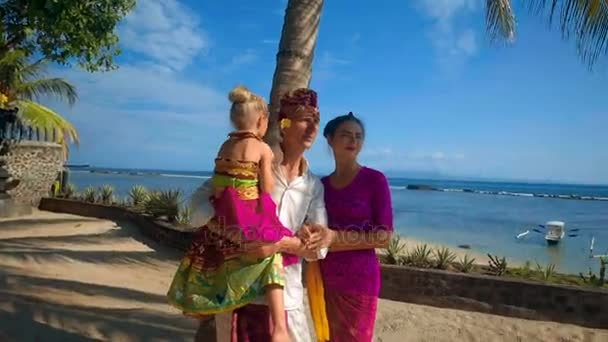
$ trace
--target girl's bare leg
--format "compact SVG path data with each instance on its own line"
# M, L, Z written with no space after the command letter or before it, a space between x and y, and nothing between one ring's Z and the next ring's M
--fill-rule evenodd
M273 325L272 332L272 342L290 342L284 306L283 287L275 285L271 285L266 288L266 293Z

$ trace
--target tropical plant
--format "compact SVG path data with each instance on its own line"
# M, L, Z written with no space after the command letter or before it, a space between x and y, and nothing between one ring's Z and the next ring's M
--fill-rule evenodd
M70 65L71 60L88 71L104 71L114 68L113 58L120 53L118 46L119 41L115 31L117 25L135 6L136 0L97 0L93 1L67 0L58 1L54 0L41 1L23 0L2 0L0 4L0 16L2 20L0 32L4 40L0 47L0 55L12 49L25 51L28 56L36 55L63 65Z
M73 183L69 183L66 187L65 189L65 193L64 194L65 198L69 198L68 199L76 196L77 188Z
M536 263L536 269L542 279L546 281L550 280L553 275L554 275L556 266L554 264L550 264L545 267L544 267L537 262Z
M563 40L573 38L580 58L591 69L602 53L608 53L608 2L603 0L526 0L521 2L529 9L532 14L548 18L549 24L553 24L555 17L560 21L558 26L561 31ZM515 16L511 4L512 0L486 0L486 23L489 34L493 38L500 37L513 38L515 30Z
M511 269L509 272L511 275L521 277L527 279L531 278L533 276L533 272L534 272L531 267L531 263L528 259L523 266Z
M145 204L145 211L154 217L165 217L170 222L176 222L179 212L182 193L178 190L164 190L162 191L155 191L150 193L148 201Z
M286 7L270 98L270 125L265 140L271 144L279 138L277 119L279 99L286 91L302 87L308 87L312 76L311 70L324 0L289 0ZM558 13L560 23L559 24L564 40L574 37L578 54L591 68L602 52L608 52L608 4L606 0L522 0L532 13L549 19L550 25ZM516 35L516 20L511 0L486 0L486 31L491 41L512 42Z
M489 254L487 254L490 260L488 261L490 269L490 270L494 275L501 276L507 271L507 262L505 257L499 259L499 257L497 256L493 256Z
M97 200L97 196L95 187L89 186L83 191L83 198L86 202L95 203Z
M188 226L191 224L191 220L192 216L191 214L191 210L189 206L181 206L179 210L179 213L176 220L178 224Z
M474 270L476 258L472 258L467 254L465 254L463 258L462 256L457 263L455 265L456 269L464 273L468 273Z
M141 185L134 185L130 190L128 194L131 200L133 207L138 208L142 208L148 200L150 195L149 191L143 186Z
M44 78L48 60L40 59L32 63L22 50L13 50L0 55L0 90L7 98L7 107L18 108L18 116L21 122L33 128L46 132L53 132L57 142L61 143L64 149L64 157L67 158L68 148L68 142L78 143L79 137L76 128L69 122L53 110L38 103L41 98L50 96L65 101L71 106L77 101L77 93L75 87L67 81L61 78Z
M105 185L100 188L100 195L102 203L106 205L111 205L114 201L114 189L115 188L110 185Z
M427 244L422 245L417 245L410 255L410 262L412 266L417 267L424 268L432 266L432 251Z
M588 279L581 273L579 273L580 277L582 278L585 283L596 286L604 286L605 282L606 265L608 265L608 257L604 256L599 257L600 267L599 276L592 272L590 267L588 273Z
M388 264L400 264L403 252L405 248L405 243L402 243L399 235L395 233L392 237L386 249L385 262Z
M435 267L439 269L443 269L443 270L447 269L449 265L451 265L454 261L456 257L454 253L450 251L450 249L446 247L441 247L443 248L435 249L434 253L435 255Z

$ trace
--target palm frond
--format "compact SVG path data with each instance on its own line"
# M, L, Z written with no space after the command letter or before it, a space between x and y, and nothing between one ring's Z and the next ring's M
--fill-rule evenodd
M576 43L577 50L584 63L588 64L591 69L602 53L608 54L608 0L528 0L526 1L531 12L537 15L547 16L551 26L557 13L559 17L559 25L563 38L567 40L573 37Z
M22 120L32 127L48 131L55 131L57 141L63 145L67 144L68 140L77 145L79 142L79 136L75 127L69 122L52 110L40 104L27 100L17 100L17 106L19 109L19 115Z
M39 100L41 96L53 96L61 100L66 100L69 105L73 105L76 101L78 97L75 86L74 86L64 79L58 78L52 78L48 79L41 79L23 83L15 87L15 92L19 98L30 100Z
M515 32L516 20L511 5L510 0L486 0L486 29L489 36L492 41L504 40L507 42L512 42L515 38Z
M26 79L39 78L43 75L45 75L47 70L46 71L48 64L48 60L42 58L31 64L27 65L22 69L22 73Z
M19 84L21 79L21 75L20 71L26 66L26 58L24 53L18 49L13 51L10 51L3 54L0 59L0 90L4 92L10 99L12 101L14 97L12 89L15 84Z

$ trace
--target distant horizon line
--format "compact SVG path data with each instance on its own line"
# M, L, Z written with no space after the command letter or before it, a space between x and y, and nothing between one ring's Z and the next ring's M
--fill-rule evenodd
M593 183L581 181L563 180L552 180L512 178L496 178L476 176L466 176L448 175L437 172L428 171L398 170L383 170L382 172L387 175L387 178L401 178L417 180L454 181L490 182L497 183L505 183L510 182L539 184L572 185L595 186L608 186L608 183ZM178 172L201 172L212 173L212 170L189 170L171 169L139 168L100 166L84 163L67 163L63 166L77 168L104 169L131 170L153 171ZM394 175L398 173L405 174L410 173L419 175Z

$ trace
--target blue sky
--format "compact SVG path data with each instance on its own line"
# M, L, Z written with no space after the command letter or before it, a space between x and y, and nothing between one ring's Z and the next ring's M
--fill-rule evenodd
M368 134L360 162L384 171L476 177L595 183L608 183L608 96L604 96L608 75L605 56L591 73L577 56L574 42L563 41L558 30L518 7L518 34L515 43L506 47L489 44L484 31L484 0L422 0L400 1L325 0L311 87L318 91L323 124L334 116L353 111L365 121ZM119 27L123 53L117 60L120 68L114 72L91 74L75 69L56 71L77 85L81 100L72 108L53 106L75 124L81 135L81 145L72 149L70 162L109 167L168 169L177 170L209 170L218 146L229 131L227 94L232 87L241 82L268 99L286 0L231 1L145 0ZM307 154L315 171L323 175L333 168L333 159L322 136Z

